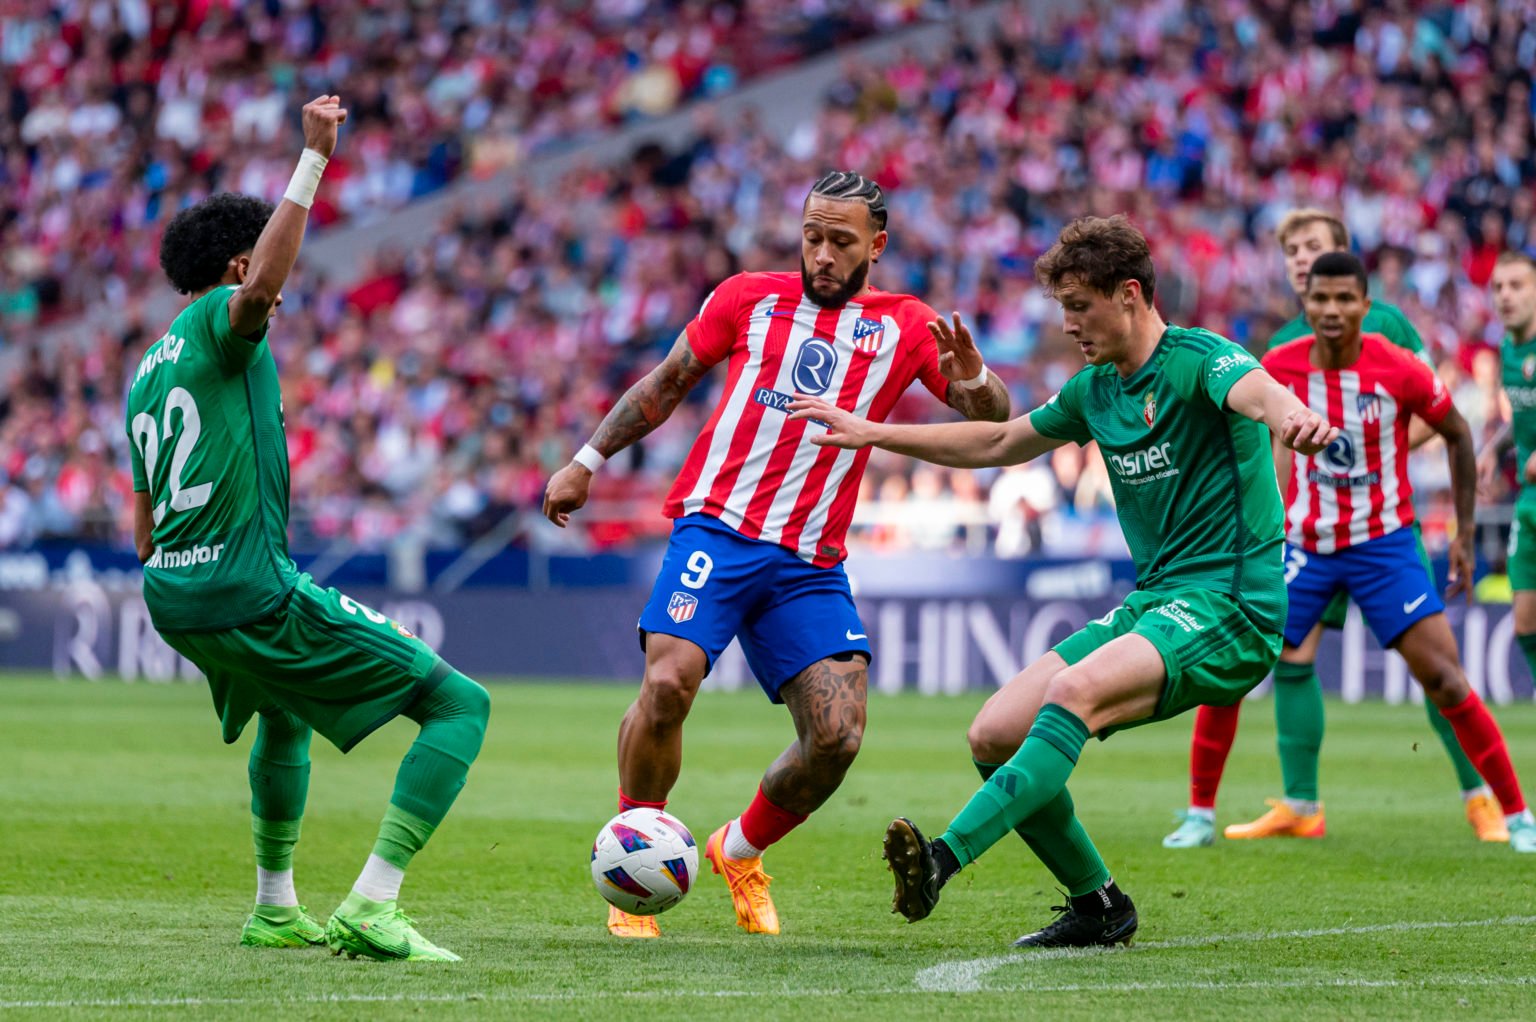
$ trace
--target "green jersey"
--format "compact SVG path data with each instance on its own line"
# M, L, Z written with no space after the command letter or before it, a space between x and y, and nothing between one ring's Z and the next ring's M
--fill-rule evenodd
M1287 606L1283 576L1283 512L1267 427L1226 409L1226 396L1237 381L1260 366L1243 348L1209 331L1168 326L1150 360L1127 379L1112 365L1088 366L1070 379L1058 394L1030 414L1032 427L1043 436L1083 443L1096 439L1107 463L1119 520L1137 569L1139 589L1201 588L1229 596L1259 625L1277 629L1284 626Z
M1362 324L1362 332L1379 334L1385 337L1392 343L1413 353L1426 360L1425 347L1419 334L1409 319L1396 306L1376 300L1367 311ZM1284 325L1270 338L1266 350L1272 350L1280 345L1314 333L1304 314L1300 314Z
M1511 406L1513 435L1517 453L1516 471L1521 483L1518 504L1536 508L1536 486L1524 482L1524 466L1536 448L1536 339L1517 345L1511 335L1506 334L1501 343L1502 384Z
M126 415L135 490L151 494L155 551L144 567L144 597L156 628L167 633L221 630L256 621L276 611L300 577L287 551L289 472L278 375L265 335L252 340L234 334L227 305L233 286L221 286L189 304L141 359L129 390Z

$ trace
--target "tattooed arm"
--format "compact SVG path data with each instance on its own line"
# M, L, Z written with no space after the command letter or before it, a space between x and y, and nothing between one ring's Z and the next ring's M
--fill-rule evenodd
M647 435L666 420L689 391L711 368L696 357L685 332L679 336L667 358L626 392L599 425L588 444L608 459ZM574 460L554 475L547 486L543 508L545 517L564 528L571 513L586 504L592 471Z
M984 385L972 388L963 387L961 382L977 378L983 368L982 357L959 313L952 313L952 323L939 317L929 323L928 328L938 346L940 371L949 382L945 397L946 404L972 421L1006 422L1010 417L1011 403L1007 388L996 375L988 371Z
M1002 381L989 371L986 384L976 389L964 389L952 381L946 392L946 404L972 421L1004 422L1009 419L1011 408L1010 396Z

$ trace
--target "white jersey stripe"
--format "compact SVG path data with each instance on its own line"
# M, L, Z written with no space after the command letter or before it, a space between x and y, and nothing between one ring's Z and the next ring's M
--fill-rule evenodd
M753 439L720 516L721 520L737 530L742 527L753 496L757 491L776 446L778 438L788 421L787 414L774 409L765 409L759 420ZM802 299L796 310L772 388L780 394L791 394L794 390L793 380L798 351L803 342L814 335L816 320L820 308L807 298ZM747 383L748 400L755 387L755 378Z
M856 457L856 451L840 450L824 484L822 493L808 516L806 528L800 537L797 553L804 559L811 560L816 556L817 548L828 520L828 512L852 466ZM888 379L895 361L901 338L901 327L893 317L886 316L881 318L885 326L884 342L869 368L854 411L858 416L867 416L871 406Z
M1360 375L1357 371L1347 370L1339 373L1343 418L1343 430L1349 437L1353 447L1354 461L1347 473L1352 480L1348 488L1351 512L1348 522L1343 522L1343 509L1337 498L1337 489L1333 495L1331 514L1333 528L1331 532L1337 549L1337 528L1342 524L1348 529L1348 545L1354 545L1369 538L1369 509L1373 490L1368 480L1368 464L1364 430L1359 398L1361 389Z
M1317 486L1308 479L1308 472L1315 460L1311 457L1292 454L1292 469L1297 495L1288 513L1287 534L1292 545L1305 546L1303 524L1312 513L1318 501ZM1298 396L1310 410L1328 418L1326 385L1320 372L1307 375L1305 382L1306 391ZM1319 522L1319 533L1323 531Z
M1398 414L1396 401L1378 382L1375 386L1381 410L1380 433L1381 489L1383 500L1383 511L1380 518L1383 536L1402 528L1402 520L1399 511L1394 510L1402 498L1399 485L1399 473L1396 425Z
M750 399L763 363L767 335L772 319L768 314L779 301L780 294L769 294L753 307L747 338L748 356L732 393L726 396L724 410L716 424L705 463L694 488L683 502L684 514L699 512L706 504L710 491L724 464L747 403Z
M801 442L764 518L762 532L759 538L767 542L780 543L816 458L823 449L806 440ZM832 380L821 396L835 402L850 370L860 356L855 353L852 346L853 327L862 314L863 305L849 303L841 312L833 339L839 358ZM808 429L820 429L813 424L808 424ZM786 357L786 363L793 361Z

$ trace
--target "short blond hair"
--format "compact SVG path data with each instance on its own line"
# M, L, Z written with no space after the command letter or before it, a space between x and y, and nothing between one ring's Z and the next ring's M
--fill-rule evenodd
M1298 229L1314 223L1325 223L1328 227L1337 249L1347 249L1350 245L1350 237L1347 227L1339 217L1327 211L1317 208L1303 208L1290 211L1281 220L1275 232L1276 239L1283 247L1288 236Z
M1495 267L1513 264L1522 264L1536 271L1536 257L1523 250L1506 250L1500 254L1496 260Z

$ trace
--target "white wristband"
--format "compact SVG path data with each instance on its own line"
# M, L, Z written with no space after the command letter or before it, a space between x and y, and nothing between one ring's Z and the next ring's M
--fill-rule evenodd
M284 198L306 209L311 207L324 170L328 163L328 159L312 149L306 148L302 152L289 184L284 194Z
M595 473L607 460L603 455L590 445L585 445L572 457L572 461L585 467L591 472Z
M972 390L977 389L985 385L988 381L989 371L984 363L978 375L972 379L960 381L956 381L956 384L963 389Z

